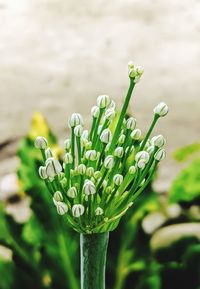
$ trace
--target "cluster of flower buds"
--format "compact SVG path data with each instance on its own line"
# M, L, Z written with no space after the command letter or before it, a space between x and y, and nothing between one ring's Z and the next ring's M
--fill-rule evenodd
M97 99L97 103L91 110L92 122L90 130L84 129L84 124L82 116L78 113L73 113L69 119L68 123L70 130L70 137L65 140L64 145L65 152L61 161L56 159L48 146L48 142L44 137L38 136L35 141L35 147L41 150L44 164L39 169L39 175L44 180L46 185L52 196L52 200L59 215L63 215L71 226L78 232L89 233L103 232L113 230L117 225L121 217L133 203L140 194L147 186L151 180L159 162L165 158L165 150L163 147L166 142L163 136L161 135L151 137L153 129L159 118L165 116L168 112L168 108L166 104L162 102L155 107L152 122L146 134L142 137L142 132L137 126L137 120L133 117L126 118L127 110L133 89L143 73L143 69L135 67L131 61L128 66L129 70L130 86L121 111L115 129L111 125L116 114L116 107L114 101L107 95L100 95Z

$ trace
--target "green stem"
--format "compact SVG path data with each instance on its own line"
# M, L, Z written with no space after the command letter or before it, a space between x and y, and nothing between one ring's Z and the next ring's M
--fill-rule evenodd
M119 137L121 128L123 123L124 118L126 114L127 109L129 104L132 93L133 90L135 85L134 81L130 79L130 83L129 87L125 100L124 104L121 111L117 125L115 130L111 144L109 150L108 154L112 153L112 152L114 149Z
M156 123L159 118L160 117L156 114L155 113L153 120L147 133L144 140L143 140L140 150L142 151L145 146L145 144L146 144L151 133Z
M80 237L81 259L81 289L105 289L105 273L106 261L108 241L109 237L109 233L107 231L106 233L88 234L81 234Z

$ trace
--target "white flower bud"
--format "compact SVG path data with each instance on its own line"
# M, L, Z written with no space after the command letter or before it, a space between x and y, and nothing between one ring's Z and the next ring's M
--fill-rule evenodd
M87 151L86 151L85 155L86 159L93 161L95 161L97 159L98 155L96 150L89 150Z
M151 139L151 143L156 147L160 148L164 146L166 142L165 138L161 135L157 135L159 136L155 136Z
M148 153L151 154L154 152L155 148L155 147L156 146L152 145L148 147L147 150Z
M49 178L50 177L54 177L61 172L62 172L62 167L59 161L53 158L47 160L50 160L47 163L46 168L46 172Z
M110 108L108 108L107 110L106 108L105 115L105 119L110 120L114 119L115 115L115 113L114 109Z
M50 148L47 148L45 151L45 155L47 159L53 157L53 154Z
M74 128L74 132L75 136L80 137L81 137L83 130L83 129L82 125L78 125Z
M103 125L100 125L98 126L97 135L101 135L100 134L102 130Z
M156 161L161 161L166 157L166 153L165 149L160 149L155 153L154 158Z
M68 206L63 202L56 202L56 206L58 214L61 215L65 215L63 214L67 213L68 209Z
M82 133L81 138L82 139L88 140L89 136L89 134L88 130L84 130Z
M86 180L83 187L83 191L85 194L86 195L91 195L96 193L96 188L93 182L89 180Z
M142 159L137 162L137 166L138 168L143 170L144 169L146 164L144 160Z
M100 179L102 175L100 171L95 171L94 173L94 177L96 180Z
M63 196L61 192L60 191L56 191L53 196L53 199L54 203L58 202L62 202L63 200Z
M98 118L100 111L99 107L97 106L93 106L91 110L91 114L93 116L91 117Z
M92 146L92 142L90 141L89 141L84 144L84 145L86 149L86 150L90 150Z
M105 152L108 152L110 148L111 143L108 143L105 148Z
M112 99L111 102L109 106L108 107L113 109L114 111L116 107L116 104L115 103Z
M45 140L47 139L41 136L38 136L35 140L35 147L39 149L46 149L48 144L47 140Z
M133 131L135 129L136 125L136 119L132 117L131 117L127 119L126 124L126 128Z
M77 170L80 175L84 175L86 171L86 166L84 164L80 164L77 169Z
M134 80L135 83L139 81L144 71L142 67L140 66L134 66L133 62L129 62L128 64L129 72L129 77Z
M100 95L99 97L98 95L97 102L97 106L100 108L104 108L110 105L111 100L109 96L107 95Z
M95 211L95 215L98 216L103 215L104 212L102 208L101 207L97 207Z
M72 164L73 162L73 158L71 154L72 153L66 153L63 158L63 160L65 164Z
M104 129L100 136L101 143L102 142L108 144L110 141L111 143L112 136L111 132L109 128L105 129Z
M118 140L118 144L123 144L125 140L125 135L123 134L121 134Z
M43 179L47 179L48 177L47 173L46 172L46 167L44 166L40 166L39 169L39 176Z
M133 175L133 173L134 175L136 171L136 167L135 166L131 166L129 169L129 174Z
M70 125L68 126L72 128L78 125L82 125L83 127L83 120L82 116L78 113L73 113L69 119L68 124Z
M92 167L88 167L86 170L86 175L90 177L92 177L94 173L94 168Z
M155 107L153 111L154 111L154 114L156 114L161 117L163 117L168 113L169 109L167 105L163 102L160 103Z
M114 152L114 155L118 158L122 158L124 153L124 151L123 147L117 147Z
M75 198L77 197L77 191L76 187L72 186L74 187L69 188L69 190L67 192L67 196L74 199Z
M138 152L135 156L135 161L138 162L141 160L145 163L147 163L148 162L150 157L149 155L150 154L145 151L142 151Z
M131 133L131 138L134 140L139 140L140 139L142 134L140 129L134 129Z
M70 139L66 139L64 142L64 147L66 150L70 150L71 146L71 140Z
M72 214L73 216L78 218L79 217L83 215L85 210L84 206L80 204L75 204L77 205L73 205L72 210Z
M113 181L116 186L120 186L123 181L123 176L121 174L117 174L113 177Z
M105 159L104 161L104 165L106 169L112 169L114 165L114 157L112 155L108 155Z

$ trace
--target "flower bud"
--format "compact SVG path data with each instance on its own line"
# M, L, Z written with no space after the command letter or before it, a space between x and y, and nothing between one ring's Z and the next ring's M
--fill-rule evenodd
M115 113L114 109L110 108L108 108L107 110L106 108L105 115L105 119L110 120L114 119L115 115Z
M136 125L136 119L132 117L131 117L127 119L126 124L126 128L133 131L135 129Z
M56 202L56 206L58 214L61 215L65 215L63 214L67 213L68 209L68 206L63 202Z
M64 147L66 150L70 150L71 146L71 140L70 139L66 139L64 142Z
M151 139L151 143L156 147L160 148L164 146L166 142L165 138L161 135L157 135L159 136L155 136Z
M62 202L63 200L63 196L61 192L60 191L56 191L53 196L53 200L56 202Z
M45 151L45 155L47 159L53 157L53 154L50 148L47 148Z
M100 179L102 175L100 171L95 171L94 173L94 177L96 180Z
M133 175L133 173L134 175L136 171L136 167L135 166L131 166L129 169L129 174Z
M105 148L105 152L108 152L110 148L111 143L108 143Z
M67 192L67 196L74 199L75 198L77 197L77 191L76 187L72 186L74 187L69 188L69 190Z
M74 128L74 132L75 136L80 137L81 137L83 130L83 129L82 125L78 125Z
M41 136L38 136L35 140L35 147L39 149L46 149L48 144L47 140L45 140L47 139Z
M123 181L123 176L121 174L117 174L113 177L113 181L116 186L120 186Z
M92 167L88 167L86 170L86 175L90 177L92 177L94 173L94 168Z
M141 160L146 164L149 160L149 153L148 153L145 151L142 151L138 152L135 156L135 161L138 162Z
M163 117L168 113L169 109L167 105L163 102L160 103L155 107L153 111L154 111L154 114L159 115L157 116Z
M91 110L91 114L93 118L98 118L100 111L99 107L97 106L93 106Z
M137 83L140 79L144 71L142 67L138 66L134 66L133 62L129 62L128 64L129 72L129 77L134 80L135 83Z
M118 140L118 144L123 144L125 140L125 135L123 134L121 134Z
M88 130L84 130L82 133L81 138L82 139L88 140L89 136L89 134Z
M114 165L114 157L112 155L108 155L105 159L104 161L104 165L106 169L112 169Z
M96 150L89 150L87 151L86 151L85 155L86 159L93 161L95 161L97 159L98 155Z
M107 185L107 182L104 178L102 185L103 188L105 189Z
M46 168L46 172L49 178L50 177L54 177L61 172L62 172L62 167L59 161L53 158L51 158L47 163Z
M103 125L100 125L98 126L97 135L101 135L100 134L102 130Z
M112 136L111 132L109 128L105 129L104 129L100 136L100 139L102 143L109 144L107 143L111 142Z
M86 149L86 150L90 150L92 146L92 142L90 141L89 141L84 144L84 145Z
M79 217L83 215L85 210L84 206L80 204L75 204L77 205L73 205L72 210L72 214L73 216L78 218Z
M73 113L69 119L68 123L69 125L69 127L73 128L78 125L82 125L83 127L83 120L82 116L78 113Z
M134 129L131 134L131 138L134 140L139 140L140 139L142 134L140 129Z
M46 172L46 167L44 166L40 166L39 169L39 176L43 179L47 179L48 177L47 173Z
M154 152L155 148L155 147L156 146L152 145L148 147L147 150L148 153L151 154Z
M93 182L89 180L86 180L83 187L83 191L85 194L86 195L91 195L96 193L96 188Z
M124 153L124 151L123 147L117 147L114 152L114 155L118 158L122 158Z
M161 161L166 157L166 153L165 149L160 149L155 153L154 158L156 161Z
M99 97L98 95L97 102L97 106L100 108L104 108L108 106L109 106L109 105L111 101L109 96L107 95L100 95Z
M102 215L104 212L102 208L101 207L97 207L95 211L95 215L98 216Z
M65 164L72 164L73 162L73 158L71 154L72 153L66 153L64 156L63 160Z
M86 171L86 166L84 164L80 164L77 169L77 171L80 175L84 175Z
M111 102L108 107L109 108L113 108L111 109L115 110L116 106L115 102L112 100L111 101Z
M144 160L142 159L137 162L137 166L138 168L143 170L144 169L146 164Z

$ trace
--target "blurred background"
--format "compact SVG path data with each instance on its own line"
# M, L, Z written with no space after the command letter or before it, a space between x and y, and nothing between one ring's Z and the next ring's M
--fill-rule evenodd
M130 113L135 116L142 131L146 131L152 117L152 110L157 103L164 101L169 105L170 111L167 117L161 120L154 133L163 133L167 140L167 159L161 164L156 178L149 189L149 199L142 199L126 221L126 230L122 225L115 234L120 234L122 229L128 241L117 244L108 267L110 274L109 288L119 289L126 288L167 288L174 289L179 288L200 289L200 280L196 277L194 267L199 274L200 250L198 243L200 236L200 213L199 209L200 181L200 162L199 158L200 146L200 98L199 89L200 71L200 0L171 0L167 1L157 0L72 1L54 0L0 0L0 166L0 183L1 221L0 239L2 244L0 250L0 271L4 272L5 279L0 281L0 289L20 288L34 284L34 288L62 288L77 289L78 264L73 274L69 264L76 258L78 250L76 236L70 231L68 236L73 236L74 243L64 237L58 240L49 239L49 232L53 231L52 227L46 228L45 219L37 202L46 206L47 199L33 195L42 185L34 172L38 157L31 147L34 136L45 131L55 146L59 144L58 139L65 139L68 132L67 119L72 112L80 112L85 120L86 128L90 123L90 107L94 105L99 94L109 94L121 108L128 84L127 63L130 59L144 67L145 72L140 83L136 86L130 107ZM54 245L58 241L61 255L71 243L68 264L65 260L58 274L53 266L56 256ZM159 235L165 225L164 238L169 234L170 241L163 245L167 251L161 253L163 259L155 255L161 242ZM35 259L35 268L31 267L27 254L31 250L32 254L31 259ZM66 284L60 284L59 280L67 275ZM178 230L181 234L175 239L171 238ZM45 251L44 241L49 243L49 248ZM38 277L37 267L41 269L42 276ZM22 280L17 283L18 269ZM185 256L180 248L190 252ZM168 283L169 279L177 280L174 284ZM170 229L170 226L187 226ZM175 251L180 253L177 257L173 255ZM57 218L52 212L52 221ZM175 242L176 247L170 246L171 242ZM55 221L51 222L55 232ZM115 261L113 256L119 251ZM163 258L163 254L167 256L172 259ZM73 278L67 286L69 278ZM147 280L145 284L140 280Z

